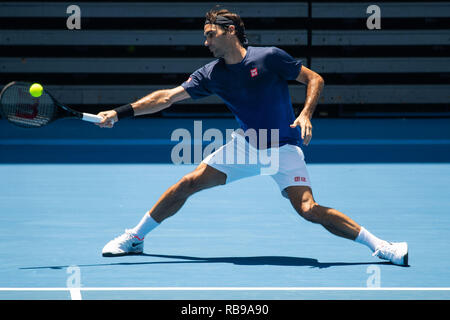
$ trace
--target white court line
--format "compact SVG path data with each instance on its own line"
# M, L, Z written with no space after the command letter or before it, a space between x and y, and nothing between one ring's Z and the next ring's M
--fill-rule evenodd
M81 292L80 288L69 288L70 294L72 300L82 300L81 293Z
M84 291L450 291L450 287L80 287L79 290ZM0 288L0 291L69 291L75 288L53 287L47 288Z

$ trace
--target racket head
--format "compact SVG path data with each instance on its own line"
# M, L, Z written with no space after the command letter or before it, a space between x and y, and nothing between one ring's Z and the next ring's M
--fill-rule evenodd
M49 92L44 89L42 95L36 98L28 92L32 83L15 81L6 85L2 90L0 94L0 112L3 117L13 124L21 127L30 128L34 128L41 127L59 118L66 117L80 117L77 113L59 104L53 96Z

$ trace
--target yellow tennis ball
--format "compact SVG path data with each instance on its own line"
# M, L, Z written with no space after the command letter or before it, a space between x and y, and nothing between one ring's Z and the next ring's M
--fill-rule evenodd
M41 96L43 92L43 88L41 84L37 83L35 83L31 85L29 90L30 94L34 97L39 97Z

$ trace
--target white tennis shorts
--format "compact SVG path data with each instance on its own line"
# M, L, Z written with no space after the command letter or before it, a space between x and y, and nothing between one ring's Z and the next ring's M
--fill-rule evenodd
M278 185L283 196L287 198L286 188L290 186L311 186L310 180L304 159L304 155L300 147L287 144L280 147L275 147L259 150L248 143L240 134L232 133L230 141L204 158L202 162L226 174L227 178L225 183L230 183L245 178L260 175L270 175Z

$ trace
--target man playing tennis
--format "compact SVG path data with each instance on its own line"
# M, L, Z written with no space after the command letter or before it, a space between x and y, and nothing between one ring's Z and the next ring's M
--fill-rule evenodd
M224 9L208 11L204 27L205 45L217 59L197 70L182 85L172 89L156 91L131 104L99 113L104 120L98 125L102 127L113 127L114 123L125 117L154 113L166 108L179 101L190 98L196 99L214 94L222 98L236 118L243 131L261 132L261 129L276 129L278 136L267 141L265 145L250 143L248 137L239 132L232 135L233 139L205 158L194 171L188 174L167 190L134 228L125 231L125 233L106 244L102 252L103 256L117 256L143 253L143 238L164 220L177 212L191 195L202 190L235 181L239 179L260 174L261 164L249 165L223 161L229 153L247 156L256 155L268 148L278 156L278 170L270 175L278 185L283 196L288 199L298 214L308 221L320 224L331 233L368 246L374 255L398 265L408 265L408 247L406 242L392 243L378 238L339 211L322 206L315 202L301 146L302 140L304 145L308 145L312 136L312 128L311 119L324 85L322 77L304 66L284 51L275 47L247 47L244 24L238 15ZM299 116L295 119L288 88L288 80L295 80L307 86L304 107Z

